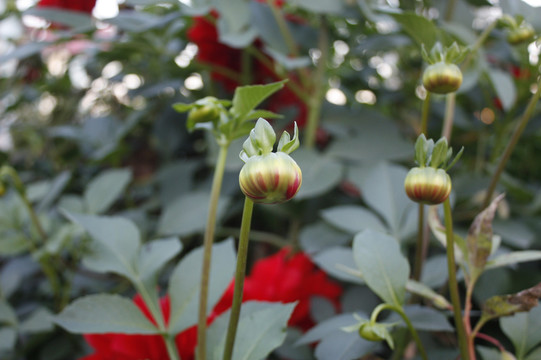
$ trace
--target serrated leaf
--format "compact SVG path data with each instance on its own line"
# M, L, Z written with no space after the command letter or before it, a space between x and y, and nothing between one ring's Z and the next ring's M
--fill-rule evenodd
M123 218L76 214L63 211L71 221L80 225L90 234L94 242L92 247L94 251L83 258L83 264L92 270L98 272L112 272L123 275L132 280L136 278L136 263L141 242L139 231L132 221Z
M84 193L84 200L86 205L86 209L89 213L96 214L105 212L118 198L132 179L132 172L128 169L111 169L103 172L93 179L87 186Z
M153 281L167 262L176 256L182 249L182 243L175 237L170 238L155 240L145 244L141 247L139 255L139 260L137 264L139 273L144 282Z
M237 87L235 91L230 112L241 122L245 121L250 112L263 101L275 92L282 88L287 80L282 81L276 82L264 85L254 85Z
M502 194L493 200L489 206L479 214L475 218L468 232L466 240L468 251L469 269L472 282L476 280L484 270L487 260L491 253L493 233L492 228L492 223L498 204L502 200L504 195Z
M400 306L404 303L406 286L410 271L409 264L405 257L401 253L400 248L396 239L388 235L370 230L366 230L355 236L353 244L353 253L356 264L361 272L366 283L378 296L388 303Z
M203 255L203 247L194 250L184 257L172 272L169 282L169 294L171 301L171 314L168 331L172 334L176 334L193 325L197 322L198 306L200 290L201 276L201 266ZM232 279L236 262L236 258L233 246L233 241L229 239L213 246L211 262L207 313L211 311L215 304L220 298Z
M331 225L339 229L347 232L351 234L355 234L366 229L371 229L377 231L384 232L387 230L379 218L370 211L360 206L354 205L341 205L326 209L321 211L321 217Z
M282 344L285 339L287 323L297 303L290 303L286 304L254 301L242 303L232 360L241 360L264 359L270 354L270 352ZM207 360L220 360L222 359L230 313L230 309L215 320L208 330L208 345Z
M117 295L101 294L96 295L91 295L79 298L69 305L59 314L55 318L56 323L72 333L85 334L98 334L113 333L136 334L159 334L158 329L146 318L138 307L129 299Z

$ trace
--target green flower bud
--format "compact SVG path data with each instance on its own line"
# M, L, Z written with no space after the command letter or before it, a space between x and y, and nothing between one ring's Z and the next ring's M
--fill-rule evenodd
M215 104L209 104L199 107L194 107L188 114L187 121L189 128L193 128L197 123L212 122L220 118L220 111L219 107Z
M535 31L533 27L528 23L523 23L519 26L511 29L507 32L507 40L511 45L516 45L533 40L535 35Z
M302 173L296 162L287 154L283 152L269 153L248 158L240 172L239 177L239 182L242 192L256 203L268 203L266 204L281 203L287 201L294 197L300 188L302 181Z
M371 341L381 341L386 339L385 334L381 332L379 327L373 326L377 324L370 324L370 322L367 322L360 325L359 330L359 335L364 339Z
M410 170L406 176L404 185L406 193L410 199L416 202L432 205L440 204L448 198L452 187L451 180L448 174L442 169L437 169L430 167L415 167Z
M424 87L429 91L434 93L443 94L454 92L459 89L463 78L461 70L459 69L457 65L441 61L428 66L425 70L422 79Z

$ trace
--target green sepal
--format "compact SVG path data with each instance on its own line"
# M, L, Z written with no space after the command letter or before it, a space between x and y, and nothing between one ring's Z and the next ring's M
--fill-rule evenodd
M286 131L284 131L280 139L278 144L277 151L280 151L289 154L294 151L299 147L300 143L298 137L298 127L296 121L294 124L294 134L292 139L290 139L290 134Z
M428 52L423 45L421 50L421 54L424 60L429 64L434 64L440 62L444 62L450 64L456 64L462 61L468 52L470 50L466 47L461 47L457 42L453 42L450 46L444 48L440 42L436 42L432 48Z
M439 168L441 164L445 163L447 161L448 149L448 144L446 138L442 137L435 144L433 148L430 160L430 166L434 168Z
M254 128L250 131L250 135L243 144L243 149L239 156L244 161L253 156L267 154L272 152L276 139L276 135L271 125L264 118L259 118Z
M429 149L429 145L427 140L424 134L422 134L418 136L418 137L415 144L415 159L417 163L420 167L424 167L426 163L426 161L427 153Z
M464 147L463 146L451 162L445 169L446 171L453 167L456 163L461 157L463 153L464 149ZM450 152L448 155L447 161L449 161L452 155L452 148L450 148Z

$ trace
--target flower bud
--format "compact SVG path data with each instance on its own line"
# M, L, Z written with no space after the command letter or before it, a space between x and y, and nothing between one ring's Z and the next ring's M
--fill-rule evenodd
M515 28L510 29L507 34L507 41L512 45L517 45L534 39L535 31L531 25L527 23L524 23L519 26Z
M358 331L360 336L364 339L371 341L380 341L387 340L387 336L388 332L385 325L375 323L373 324L369 322L364 322L366 323L361 324Z
M432 205L440 204L446 200L449 196L452 186L450 176L442 169L437 169L430 167L415 167L410 170L407 175L404 184L406 193L410 199L416 202Z
M443 94L454 92L459 89L463 78L461 70L454 64L441 61L428 66L424 71L422 79L424 87L429 91L434 93Z
M240 172L239 177L239 182L242 192L256 203L281 203L291 199L299 191L302 181L302 174L300 169L296 162L287 154L282 152L270 153L249 157Z
M194 107L188 114L187 122L191 128L196 125L194 124L206 122L211 122L218 119L220 115L219 107L214 104L210 104L199 107Z

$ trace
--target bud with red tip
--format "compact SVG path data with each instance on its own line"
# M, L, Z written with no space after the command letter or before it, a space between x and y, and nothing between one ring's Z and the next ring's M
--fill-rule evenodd
M260 118L251 132L249 137L245 142L240 157L245 163L239 174L239 182L242 192L249 198L257 203L281 203L289 200L295 196L299 190L302 183L302 173L300 168L289 154L299 146L297 124L292 140L286 131L280 139L276 153L272 152L276 137L273 129L267 121Z
M447 140L443 137L434 144L432 139L428 140L422 133L417 140L415 147L416 151L416 160L419 166L411 169L408 173L404 182L405 192L412 201L430 205L434 205L442 203L449 197L452 187L451 179L446 171L458 160L462 153L462 149L450 164L451 165L447 165L452 157L452 149L448 147Z

